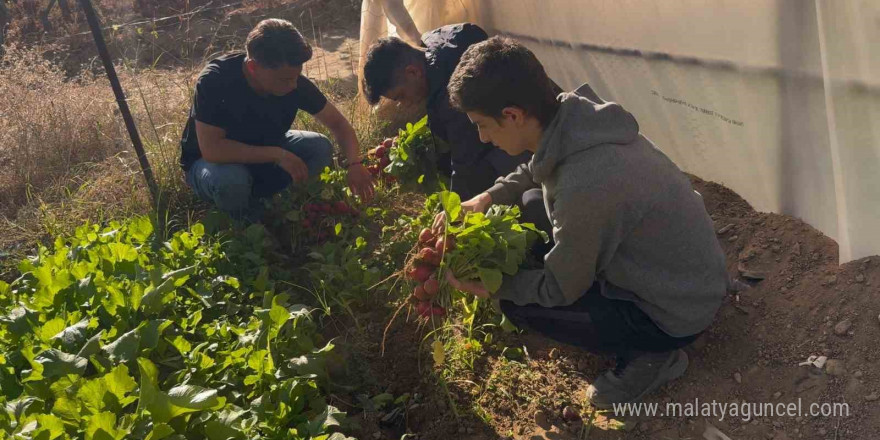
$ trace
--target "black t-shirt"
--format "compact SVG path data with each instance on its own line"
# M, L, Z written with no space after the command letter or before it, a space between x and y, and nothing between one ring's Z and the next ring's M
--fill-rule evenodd
M181 139L181 154L180 165L187 171L195 161L202 157L196 134L195 120L225 129L227 138L254 146L278 146L291 126L299 109L315 115L325 107L327 99L311 80L301 75L295 91L283 96L259 96L248 84L242 69L245 53L232 53L215 59L209 62L198 77L189 118Z

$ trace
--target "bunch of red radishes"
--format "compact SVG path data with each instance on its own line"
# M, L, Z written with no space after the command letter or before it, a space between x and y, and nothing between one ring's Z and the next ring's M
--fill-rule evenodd
M357 217L361 214L358 209L348 204L344 201L334 201L336 202L311 203L304 205L303 209L306 214L306 218L302 219L300 225L308 237L321 241L325 240L333 229L340 218L348 216L353 217Z
M406 270L406 276L416 283L413 293L413 298L417 301L416 309L420 316L426 317L435 316L442 316L446 314L446 310L433 302L440 291L441 285L438 279L438 270L446 252L455 249L455 235L435 236L430 229L424 228L419 235L419 251L411 258Z
M385 169L391 162L389 155L389 151L395 144L395 140L391 138L387 138L376 147L368 151L368 156L370 164L367 167L368 171L373 175L374 179L381 179L388 183L392 183L396 181L395 177L385 172Z

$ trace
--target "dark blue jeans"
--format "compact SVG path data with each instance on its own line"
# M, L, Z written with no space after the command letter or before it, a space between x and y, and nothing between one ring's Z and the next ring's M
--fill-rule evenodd
M530 223L535 224L536 228L546 233L549 239L547 243L539 240L534 243L531 250L532 254L542 262L544 256L551 250L554 244L553 237L552 224L548 217L541 188L535 188L527 191L522 195L519 206L521 210L521 216L520 221L523 223Z
M256 164L234 164L212 163L199 158L186 173L186 182L200 198L213 204L219 209L235 216L246 214L254 208L254 201L258 199L268 197L288 187L293 180L288 173L274 163ZM303 160L307 166L310 180L319 177L324 168L332 164L332 145L329 139L321 134L304 131L289 131L279 146L295 154Z
M614 354L626 358L633 352L664 352L684 347L694 341L700 334L679 338L671 336L662 331L643 311L630 301L609 299L601 294L601 284L598 280L581 298L569 306L548 308L533 304L519 306L510 301L504 300L500 302L502 311L516 327L530 329L556 341L583 348L589 352ZM624 290L605 281L606 289Z

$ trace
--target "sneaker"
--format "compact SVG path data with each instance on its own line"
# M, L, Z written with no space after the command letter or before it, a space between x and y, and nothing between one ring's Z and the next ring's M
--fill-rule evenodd
M592 405L600 409L610 409L615 404L629 403L638 401L645 395L666 383L681 376L688 367L688 358L685 352L679 349L669 352L658 353L642 352L628 361L618 360L617 368L608 371L596 379L587 390L587 395Z

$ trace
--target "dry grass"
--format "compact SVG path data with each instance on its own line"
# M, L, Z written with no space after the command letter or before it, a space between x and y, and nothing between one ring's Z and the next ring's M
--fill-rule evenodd
M29 39L27 47L8 43L0 54L0 278L9 273L17 258L30 250L35 242L47 242L51 236L70 231L84 222L103 222L151 212L149 194L108 82L94 54L93 42L87 36L64 40L68 45L44 45ZM185 184L178 164L180 135L190 107L193 79L210 55L239 44L254 21L264 14L299 20L304 10L326 1L314 16L325 27L357 27L357 17L339 11L356 11L356 0L278 0L270 5L262 0L247 0L243 5L255 10L250 13L211 17L200 15L169 28L159 28L157 34L131 27L105 33L112 52L123 58L117 70L169 210L168 222L185 225L207 207L195 200ZM353 79L342 81L331 79L318 85L350 119L364 147L369 147L387 129L356 97ZM128 10L114 11L115 0L98 1L107 22L126 21L139 13ZM302 111L293 128L327 133L324 128ZM11 27L8 41L21 41L27 17ZM55 35L82 31L82 23L75 17L73 26L57 26Z
M9 48L0 67L0 108L3 112L0 125L0 214L11 215L15 206L24 203L28 192L38 192L53 184L53 180L64 177L78 164L100 160L119 150L112 140L114 136L105 130L112 125L112 98L108 103L103 88L89 81L66 81L56 66L42 59L38 51L20 49L14 46Z
M55 65L44 60L40 49L25 50L10 46L0 66L0 161L0 261L4 252L66 232L87 221L98 222L151 212L149 195L106 77L87 74L70 79ZM194 71L137 69L118 65L120 77L163 195L169 202L171 219L186 223L193 215L192 210L204 208L195 201L186 187L178 164L180 135L190 107ZM380 137L385 126L356 98L353 83L330 80L318 85L353 123L365 149ZM301 112L294 128L329 133L306 113Z
M67 223L143 211L149 208L148 199L141 197L143 185L129 139L119 116L114 96L105 78L86 75L68 79L57 66L43 59L41 50L8 47L0 69L0 142L0 212L4 225L18 234L1 234L3 243L39 235L44 222L34 222L35 217ZM181 182L177 165L178 141L190 99L190 74L178 71L137 71L121 67L120 76L151 161L164 191L172 196L180 192Z

